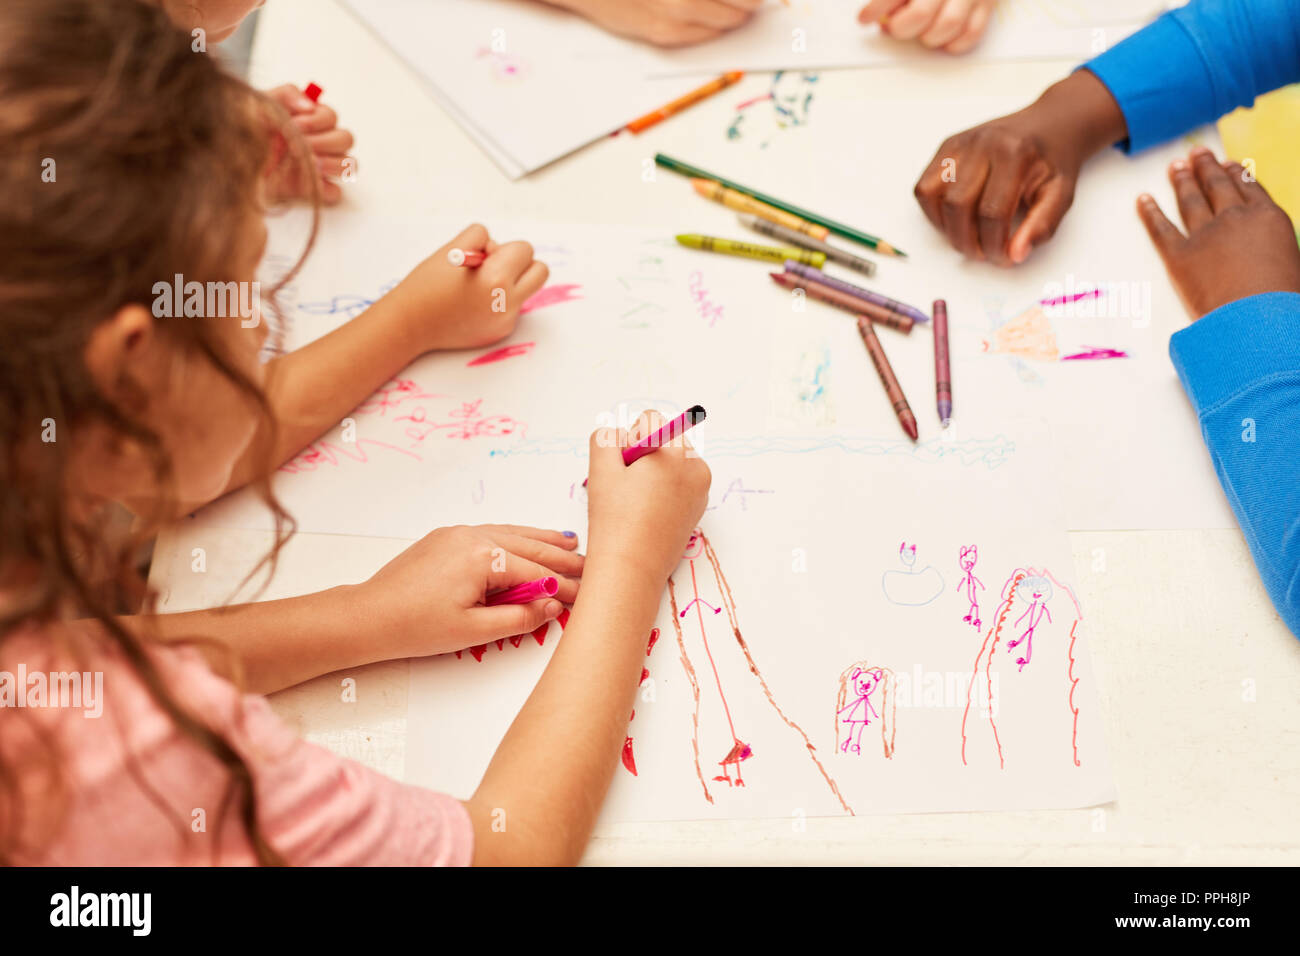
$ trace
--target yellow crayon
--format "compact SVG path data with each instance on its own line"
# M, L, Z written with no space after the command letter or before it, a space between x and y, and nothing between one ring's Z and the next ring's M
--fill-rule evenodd
M818 269L822 268L826 260L826 255L821 252L790 247L771 247L746 242L693 234L681 234L676 236L677 243L690 248L757 259L775 263L782 263L790 259Z
M797 216L757 200L745 194L726 187L713 180L696 178L691 180L693 188L700 196L720 203L729 208L742 213L753 215L823 241L829 237L829 230L825 227L813 224Z

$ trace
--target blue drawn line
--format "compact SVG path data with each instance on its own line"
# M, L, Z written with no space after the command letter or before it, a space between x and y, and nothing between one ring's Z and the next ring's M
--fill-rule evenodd
M310 315L327 315L344 314L350 319L364 311L398 284L398 280L391 280L380 287L378 293L372 298L350 293L337 295L326 301L301 303L297 306L298 310Z
M984 467L991 471L1006 463L1016 452L1015 442L1002 434L993 438L950 441L935 439L915 445L910 441L842 436L824 437L792 437L762 436L735 438L711 438L706 444L699 443L700 450L709 458L734 457L751 457L774 454L803 455L831 449L854 455L905 457L926 463L935 463L952 457L965 467ZM559 455L582 459L588 456L588 443L567 438L545 439L528 438L510 446L490 450L489 457L510 457L520 455L552 456Z

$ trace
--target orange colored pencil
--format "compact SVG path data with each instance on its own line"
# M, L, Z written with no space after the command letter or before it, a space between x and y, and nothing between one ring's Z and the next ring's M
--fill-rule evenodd
M684 110L706 98L739 81L745 74L741 71L731 71L690 92L658 109L638 118L627 124L627 129L633 133L637 134Z

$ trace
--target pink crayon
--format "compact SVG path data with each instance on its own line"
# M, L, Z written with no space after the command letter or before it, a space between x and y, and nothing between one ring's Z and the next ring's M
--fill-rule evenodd
M651 434L624 449L622 453L625 466L630 465L642 457L655 451L706 419L706 411L701 405L695 405ZM583 488L588 484L584 479Z
M509 604L523 604L549 597L554 597L558 592L558 580L554 577L546 577L532 581L527 582L487 596L484 603L488 607Z
M486 253L479 251L469 251L453 248L448 251L448 261L450 265L460 267L475 268L482 264L486 257Z

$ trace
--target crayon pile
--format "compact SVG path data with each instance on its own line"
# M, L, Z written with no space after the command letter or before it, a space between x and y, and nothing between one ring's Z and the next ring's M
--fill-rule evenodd
M867 277L875 276L876 263L827 241L832 234L856 242L884 255L906 259L903 252L882 239L659 153L654 160L662 167L689 177L696 194L737 211L742 226L777 243L773 245L694 234L677 235L679 244L699 250L746 257L781 265L784 271L769 273L773 281L783 288L855 315L861 338L901 427L912 441L918 440L918 424L874 328L879 325L909 335L917 323L930 323L931 316L917 308L825 273L824 268L830 262ZM946 301L933 302L933 323L936 406L941 425L947 428L953 415Z

